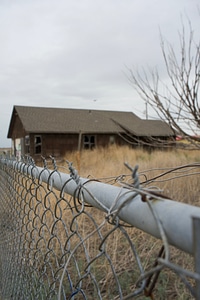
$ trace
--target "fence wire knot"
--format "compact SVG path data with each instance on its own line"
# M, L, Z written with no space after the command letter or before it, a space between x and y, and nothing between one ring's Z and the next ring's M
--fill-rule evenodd
M77 170L73 167L73 163L68 161L65 162L67 162L70 173L70 177L75 181L77 185L80 185L80 177Z
M139 179L138 170L139 166L137 165L133 168L126 162L123 164L132 172L133 186L135 188L139 189L140 187L140 183Z

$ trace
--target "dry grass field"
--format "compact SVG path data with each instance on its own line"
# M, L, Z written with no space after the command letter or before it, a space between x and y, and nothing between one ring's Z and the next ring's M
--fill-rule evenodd
M73 164L79 171L80 176L94 178L104 182L110 182L121 175L125 175L126 181L130 180L130 171L125 167L124 162L128 162L130 166L139 165L140 180L152 178L157 175L177 167L200 162L200 155L199 151L170 150L166 151L160 151L156 150L151 152L144 151L140 149L134 149L127 147L117 147L113 146L106 149L97 149L90 151L84 151L80 154L74 153L68 153L66 159L73 162ZM193 171L189 168L185 168L169 174L163 177L165 180L158 180L154 182L154 185L162 189L164 194L174 200L195 205L200 206L200 187L199 183L200 177L199 173L200 169L199 166ZM151 299L180 299L184 300L193 298L180 279L174 272L168 269L164 269L160 275L154 292ZM157 256L161 245L160 241L134 228L128 229L129 235L137 248L141 260L146 271L151 267ZM116 233L115 238L108 242L107 247L111 247L109 253L112 253L112 260L116 259L118 265L121 270L129 270L130 258L129 248L123 251L121 248L122 242L120 236ZM171 258L172 262L182 267L193 271L193 258L189 255L182 252L170 246ZM129 278L129 288L134 285L134 280ZM96 214L96 218L102 218L102 212ZM147 299L144 295L137 299ZM194 171L196 174L189 174ZM102 269L102 266L97 267Z
M85 178L89 177L98 179L109 182L109 179L116 178L121 175L132 175L124 164L125 161L132 167L139 165L140 180L143 182L146 179L141 175L144 174L149 179L168 170L181 166L194 163L200 163L200 152L197 150L180 150L182 149L175 150L161 151L157 150L149 152L139 149L134 149L126 146L120 147L113 146L108 148L95 149L91 151L86 150L81 152L81 154L77 153L68 153L65 158L69 161L73 162L73 166L78 170L80 176ZM160 182L156 182L157 186L163 189L165 195L166 195L172 199L195 205L195 204L200 205L199 193L200 189L199 184L199 175L185 176L168 181ZM180 173L187 175L191 171L187 168L179 171L175 174L170 174L164 178L169 179L176 177ZM197 168L196 173L200 170Z
M25 181L23 177L19 182L19 187L15 187L16 193L16 199L14 211L20 219L14 218L20 231L24 236L20 249L20 254L28 263L25 268L29 267L36 280L43 284L44 293L46 296L46 287L52 280L57 288L57 273L62 272L62 268L68 258L69 264L67 269L73 282L79 282L80 274L84 275L82 285L90 295L87 299L95 299L93 292L94 288L93 284L90 280L91 276L85 276L85 270L88 266L88 260L92 261L91 266L92 273L100 286L102 299L117 299L116 280L113 275L110 260L118 276L123 295L129 294L136 288L135 284L140 275L135 258L131 249L130 244L120 228L110 232L114 226L105 221L105 213L92 207L84 207L82 214L80 205L76 211L70 195L64 195L45 184L41 185L29 178ZM163 176L153 180L152 185L162 189L164 194L174 200L200 206L200 165L199 152L178 150L158 151L149 152L128 147L119 147L113 146L108 148L83 151L79 153L70 153L66 154L65 160L72 162L81 177L94 179L111 184L120 184L115 180L123 177L123 182L131 183L131 171L124 165L125 161L132 167L138 165L139 178L141 183L155 177L163 172L170 172ZM188 300L193 298L188 290L177 275L169 269L165 268L160 274L150 299L172 300L170 299ZM124 227L128 235L135 247L145 272L151 269L158 255L162 242L136 228L130 227ZM193 257L170 246L170 261L184 268L193 271ZM99 233L106 239L104 247L108 256L99 255L99 247L102 242ZM58 162L58 171L69 173L66 162ZM168 171L179 166L185 166L196 163L196 167L186 167L172 172ZM70 291L69 278L65 278L65 292ZM102 222L106 223L99 232L95 230ZM145 300L150 298L142 294L137 299ZM69 261L69 254L74 250L73 254ZM86 236L85 243L80 243ZM13 264L13 272L15 272L15 264ZM96 232L90 236L91 231ZM75 299L81 299L78 295ZM52 165L48 166L52 170ZM77 273L77 263L79 268ZM77 247L78 242L81 246Z

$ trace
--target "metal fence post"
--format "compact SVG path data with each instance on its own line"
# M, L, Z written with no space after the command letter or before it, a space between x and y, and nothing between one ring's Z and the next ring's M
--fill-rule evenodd
M199 274L200 276L200 218L198 217L193 217L193 236L194 258L195 272ZM196 299L200 299L200 281L198 280L196 280Z

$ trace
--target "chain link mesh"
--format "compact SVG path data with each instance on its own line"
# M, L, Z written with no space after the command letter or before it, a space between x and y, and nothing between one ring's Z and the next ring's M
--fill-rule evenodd
M140 231L122 222L119 217L119 212L126 203L116 209L117 199L113 199L113 206L108 209L104 207L105 213L85 203L83 189L89 190L88 180L83 186L80 182L78 172L74 169L72 164L68 162L71 177L69 181L63 183L60 178L62 187L58 192L53 186L53 174L57 173L60 176L56 162L52 159L54 172L50 172L47 183L42 182L42 172L49 170L44 159L44 166L37 178L24 172L23 166L20 170L7 164L5 158L0 164L0 288L2 299L122 299L131 299L138 296L154 298L153 292L158 284L158 278L165 278L164 270L168 269L174 272L188 290L187 295L188 299L195 297L195 280L199 280L200 276L193 269L189 271L175 264L170 257L170 248L161 222L151 204L152 193L158 201L162 201L158 189L148 187L149 182L155 183L166 175L147 180L143 173L139 175L146 180L141 184L139 180L138 167L132 168L126 164L132 174L115 177L111 183L127 187L137 195L142 195L142 201L146 201L157 223L162 239L158 240L152 238L152 248L156 249L153 257L151 249L144 249ZM66 194L64 187L73 179L78 185L74 195ZM29 159L25 165L32 170L36 167L33 161ZM180 168L172 173L181 176L185 173ZM190 170L198 170L199 166L190 166ZM190 268L193 258L187 257ZM173 296L173 292L170 299L176 298L177 292ZM93 194L94 201L99 201ZM143 238L151 239L147 235Z

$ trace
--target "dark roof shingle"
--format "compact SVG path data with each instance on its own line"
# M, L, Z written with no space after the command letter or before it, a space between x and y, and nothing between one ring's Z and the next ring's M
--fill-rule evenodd
M23 126L24 130L28 133L76 133L80 132L91 133L124 133L126 130L138 136L168 136L173 134L169 126L165 123L161 121L151 120L142 120L132 112L110 111L99 110L77 109L55 108L34 107L22 106L14 106L11 121L17 114ZM8 137L11 137L11 122L8 133Z

